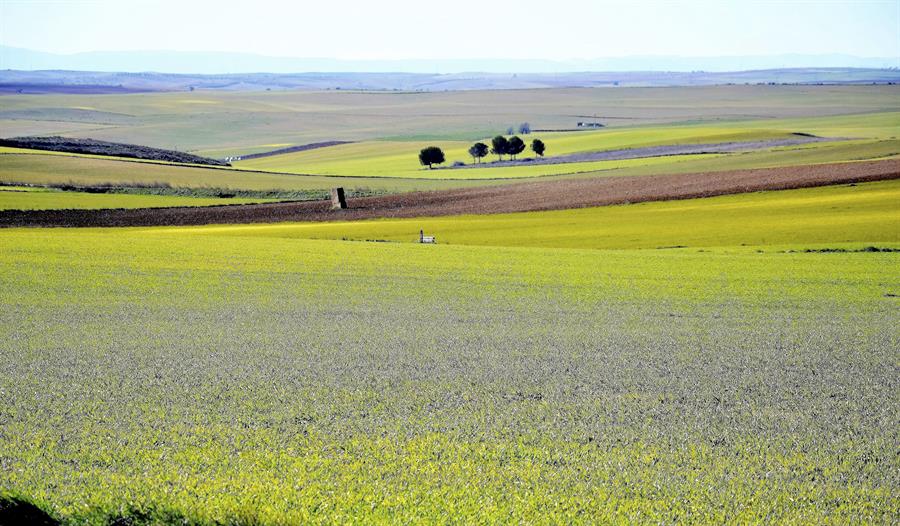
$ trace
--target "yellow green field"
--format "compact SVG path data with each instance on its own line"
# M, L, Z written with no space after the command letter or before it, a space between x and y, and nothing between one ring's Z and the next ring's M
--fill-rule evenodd
M3 394L0 496L31 502L65 524L213 524L440 523L461 516L474 523L527 523L538 517L553 523L766 523L805 524L891 523L900 513L894 492L897 438L898 253L802 253L823 240L818 230L797 229L790 245L669 250L620 250L371 243L289 238L277 229L210 229L202 236L191 229L0 229L0 390ZM855 243L896 239L879 216L871 216L870 227L849 230ZM738 244L747 239L718 225L715 243ZM652 207L632 207L646 213L623 219L658 225ZM819 215L826 220L832 202L825 198Z
M812 246L860 243L897 245L900 240L900 180L781 191L760 192L708 198L555 211L489 215L318 223L283 223L267 225L229 225L186 228L178 231L188 234L320 239L379 240L415 242L421 229L437 237L440 244L467 245L613 249L644 249L682 247L776 246L797 244L800 240Z
M876 182L559 211L346 222L111 228L0 228L0 521L16 502L63 526L279 526L287 524L753 524L828 525L898 523L900 456L900 179ZM218 193L218 189L257 191L343 188L396 192L504 184L542 175L545 180L686 173L866 160L900 157L900 86L719 86L707 88L534 90L433 93L204 92L119 95L0 96L2 134L42 130L223 156L324 140L347 139L358 143L239 163L238 169L218 169L29 151L0 151L0 182ZM782 138L801 132L842 140L712 156L691 155L572 165L425 171L416 164L421 145L444 145L451 163L474 141L528 120L534 128L562 128L593 115L611 126L596 132L537 132L551 155L654 145ZM72 192L0 185L0 209L200 205L243 202L239 199ZM415 243L420 229L438 238L434 246Z

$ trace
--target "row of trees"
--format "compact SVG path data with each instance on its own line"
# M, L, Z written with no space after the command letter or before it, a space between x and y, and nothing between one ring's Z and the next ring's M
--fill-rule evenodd
M492 138L490 147L482 142L477 142L470 147L468 151L474 162L478 163L490 153L498 156L498 160L502 161L504 155L508 155L512 161L527 148L525 142L516 135L508 139L501 135ZM430 146L420 150L419 159L421 164L430 168L435 164L441 164L446 161L444 153L439 147ZM547 147L540 139L534 139L531 144L531 150L542 158Z
M489 153L497 155L498 159L502 161L504 155L509 155L512 160L526 148L525 142L516 135L508 139L501 135L492 138L490 150L486 144L479 142L475 143L467 152L473 157L474 162L478 163L484 157ZM546 148L544 143L539 139L534 139L531 144L532 151L539 156L543 157Z

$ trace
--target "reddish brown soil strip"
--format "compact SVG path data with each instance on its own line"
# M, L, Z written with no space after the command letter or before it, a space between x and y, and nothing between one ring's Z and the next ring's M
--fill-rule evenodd
M635 177L614 177L530 182L491 187L401 194L348 200L349 209L332 212L328 201L201 207L186 207L155 209L10 211L0 211L0 226L95 227L183 225L293 221L341 221L361 219L520 212L576 208L638 202L694 198L755 191L789 189L900 178L900 159L889 160L705 173Z

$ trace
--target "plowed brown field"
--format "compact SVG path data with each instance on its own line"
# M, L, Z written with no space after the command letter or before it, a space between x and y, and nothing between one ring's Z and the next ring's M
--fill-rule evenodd
M0 227L26 226L97 227L187 225L295 221L338 221L380 218L502 213L576 208L638 202L694 198L766 190L777 190L900 178L900 159L888 160L704 173L637 177L608 177L521 183L503 186L401 194L348 200L349 209L333 211L327 201L200 207L188 207L153 209L0 211Z

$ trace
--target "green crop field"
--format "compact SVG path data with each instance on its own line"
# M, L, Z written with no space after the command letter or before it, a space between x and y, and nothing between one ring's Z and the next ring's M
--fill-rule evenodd
M708 198L567 210L505 214L320 223L283 223L267 225L231 225L185 228L184 233L203 235L232 235L289 238L371 240L415 242L423 229L443 244L572 248L620 249L675 247L710 247L791 245L801 240L812 245L839 246L848 243L888 244L895 247L900 241L900 179L882 182L741 194Z
M756 253L757 247L692 250L603 250L487 247L306 240L224 229L201 237L176 228L87 230L0 230L0 486L4 495L28 500L70 524L147 523L252 524L379 522L558 523L767 523L800 524L893 523L897 518L898 372L898 253ZM791 244L801 250L823 240L799 230Z
M186 197L161 195L103 194L72 191L63 191L41 188L8 187L0 186L0 210L80 209L137 208L145 208L242 204L273 201L269 199L219 198Z

